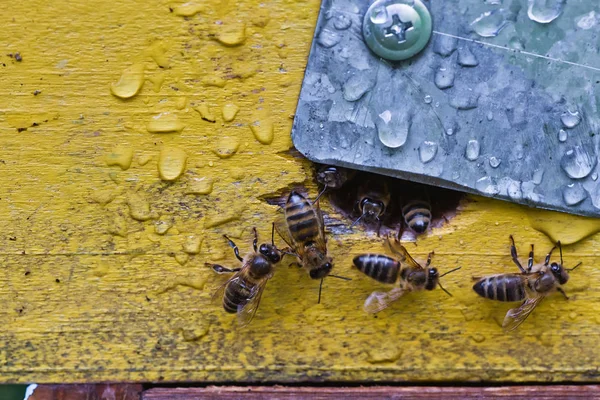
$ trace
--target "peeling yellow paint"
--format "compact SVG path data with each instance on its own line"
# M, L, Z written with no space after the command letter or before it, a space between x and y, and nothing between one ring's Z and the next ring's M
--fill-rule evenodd
M316 196L310 165L291 150L290 130L320 2L211 0L180 5L166 0L114 2L96 0L46 3L39 0L24 0L2 8L0 114L0 170L4 184L0 185L1 254L0 382L181 381L436 381L598 381L600 309L600 237L595 232L596 221L581 225L578 218L551 213L542 216L526 208L474 196L449 223L407 246L415 257L422 260L432 248L437 253L433 263L443 271L459 265L463 269L443 279L453 298L439 290L408 295L375 317L362 312L362 304L371 291L384 289L351 268L354 255L384 249L373 231L327 236L335 272L353 281L326 278L323 283L322 304L316 304L319 285L285 258L267 285L255 319L245 330L210 297L228 276L215 274L204 262L216 262L232 268L241 265L222 236L231 234L243 255L252 250L252 227L257 227L260 243L271 241L271 222L279 216L278 208L265 200L296 187ZM514 234L522 259L533 242L540 261L553 243L538 229L570 245L563 249L567 266L583 263L564 287L571 300L553 295L546 299L514 335L504 335L499 325L510 305L480 299L471 289L471 277L517 270L510 260L508 234ZM176 180L163 181L157 171L161 150L174 147L184 151L188 159ZM119 76L132 65L143 65L143 84L126 85L125 100L111 94L111 83L119 87ZM122 162L128 169L106 165L106 156L125 143L135 150L136 162ZM178 110L183 96L191 106L205 103L227 123L208 123L186 106ZM239 148L226 159L214 153L219 137L239 138ZM329 222L347 224L351 223L333 209L325 196L321 204ZM170 221L171 227L161 235L155 232L156 221ZM20 64L4 54L18 51L24 56Z

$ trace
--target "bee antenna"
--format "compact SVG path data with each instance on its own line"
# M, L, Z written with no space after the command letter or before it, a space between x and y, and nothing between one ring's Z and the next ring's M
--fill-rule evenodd
M350 227L351 228L355 226L363 217L366 214L362 214L359 218L354 221Z
M320 283L319 290L318 300L318 304L320 304L322 288L323 283L324 279L322 278Z
M451 273L456 271L462 268L463 267L458 267L456 268L446 272L440 276L440 278Z
M274 243L274 234L275 228L275 224L273 221L272 226L272 245L275 246Z
M444 288L438 280L438 284L441 289L448 295L451 297L453 297L451 293Z
M326 185L325 184L323 189L318 195L315 199L312 204L314 205L325 192L327 190L328 186Z
M341 279L346 281L350 281L352 280L351 278L335 275L329 274L328 277L331 277Z
M557 241L557 244L559 248L560 256L561 266L563 265L563 261L562 246L560 241L561 240Z
M581 265L582 265L582 262L579 262L577 265L572 268L568 269L565 269L565 270L570 272L571 271L575 270L577 268Z

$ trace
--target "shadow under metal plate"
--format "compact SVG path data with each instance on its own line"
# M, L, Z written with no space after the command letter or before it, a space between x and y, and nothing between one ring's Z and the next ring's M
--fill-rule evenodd
M424 50L407 61L391 62L377 57L365 44L362 31L364 15L371 3L364 0L325 0L322 4L291 135L296 148L312 161L357 169L506 200L537 207L590 216L600 216L600 187L598 159L600 140L600 0L429 0L424 0L433 20L433 35Z

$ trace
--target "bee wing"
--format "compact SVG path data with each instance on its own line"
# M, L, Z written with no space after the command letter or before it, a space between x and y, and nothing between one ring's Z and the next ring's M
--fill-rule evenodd
M405 292L405 290L399 287L395 287L388 292L372 292L366 300L364 304L363 309L368 313L377 313L385 309L395 301L399 299Z
M222 301L225 290L228 284L233 281L239 279L240 274L244 272L245 269L249 267L249 262L247 262L241 267L240 271L237 271L220 286L217 289L213 294L211 298L211 303L217 303ZM228 273L224 272L218 273L219 275L223 273Z
M292 238L289 232L289 230L285 221L285 217L282 216L275 221L275 229L278 234L287 245L291 251L295 253L299 256L298 251L295 241Z
M392 241L388 235L386 243L391 251L399 257L400 262L405 262L412 266L416 268L423 268L420 264L414 260L405 247L394 237L393 242Z
M244 327L249 324L254 317L259 306L262 294L266 285L268 278L263 280L256 286L251 298L247 303L238 306L237 318L240 327Z
M537 306L540 302L546 295L540 294L536 294L536 296L528 298L522 303L520 307L511 309L508 311L503 322L503 327L506 332L510 332L520 326Z

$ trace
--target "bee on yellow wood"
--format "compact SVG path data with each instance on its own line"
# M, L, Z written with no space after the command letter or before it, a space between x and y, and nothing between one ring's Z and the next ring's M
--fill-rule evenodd
M339 189L356 175L356 171L351 169L327 165L323 165L317 170L316 179L324 187L312 204L316 203L328 188Z
M562 287L569 279L569 272L580 266L581 262L571 269L564 269L563 262L562 247L560 241L548 253L543 264L534 264L534 247L532 243L526 270L521 264L518 258L514 240L511 234L511 253L512 259L522 273L492 275L481 278L474 278L478 281L473 286L474 291L480 296L493 300L510 302L522 301L521 305L508 311L502 325L506 331L511 331L520 326L542 300L548 295L555 291L560 292L567 300L568 298ZM560 253L560 264L555 262L549 263L552 253L558 245Z
M354 266L366 275L382 283L398 285L387 292L373 292L364 303L364 310L369 313L376 313L386 308L405 294L409 292L425 290L432 290L438 285L446 294L451 295L440 283L440 278L459 269L459 267L440 275L436 267L429 267L434 253L429 253L425 267L422 266L413 259L406 249L396 238L392 239L388 236L386 243L396 258L378 254L365 254L357 256L353 260Z
M254 237L253 244L253 251L243 258L239 255L239 250L235 243L225 235L223 235L233 249L237 259L242 262L242 267L230 269L220 265L207 263L216 273L235 273L232 277L214 293L213 299L222 299L223 308L229 313L236 313L240 326L246 326L253 318L259 306L261 297L268 281L273 276L275 264L281 261L284 252L274 245L274 226L273 224L271 244L264 243L258 246L258 237L256 228L253 228Z
M352 226L356 225L361 220L369 223L378 222L378 227L377 232L379 233L385 215L391 200L391 196L388 184L386 179L382 177L378 177L374 179L365 180L358 188L357 195L357 206L360 216L354 222Z
M405 224L417 234L421 234L427 231L431 222L432 215L431 210L431 206L429 202L424 200L412 200L402 206L402 213Z

